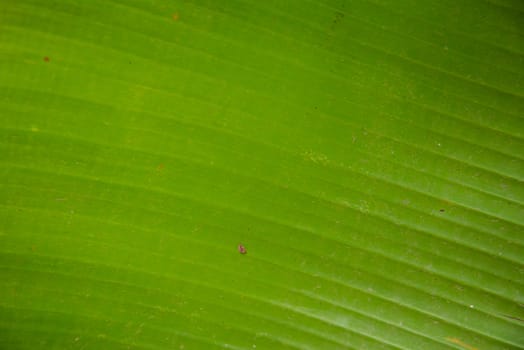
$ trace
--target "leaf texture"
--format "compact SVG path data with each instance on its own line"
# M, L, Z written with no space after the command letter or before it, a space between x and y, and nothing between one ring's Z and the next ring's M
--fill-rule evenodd
M185 1L137 0L0 0L0 349L432 349L499 350L524 348L524 25L524 2L508 0L288 0L284 1L214 0Z

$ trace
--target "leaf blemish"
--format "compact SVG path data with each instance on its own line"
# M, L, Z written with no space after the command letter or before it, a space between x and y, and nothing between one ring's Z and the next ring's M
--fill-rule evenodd
M478 350L478 348L472 346L464 342L459 339L453 337L449 337L445 339L450 342L460 346L468 350Z
M247 253L247 249L241 244L238 245L238 250L240 254L245 254Z

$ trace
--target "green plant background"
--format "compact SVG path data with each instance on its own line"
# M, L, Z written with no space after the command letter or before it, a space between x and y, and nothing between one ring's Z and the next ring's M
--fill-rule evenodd
M508 0L252 0L165 1L161 0L0 0L0 349L461 349L470 350L524 348L524 184L524 2ZM246 246L247 254L238 253L238 244Z

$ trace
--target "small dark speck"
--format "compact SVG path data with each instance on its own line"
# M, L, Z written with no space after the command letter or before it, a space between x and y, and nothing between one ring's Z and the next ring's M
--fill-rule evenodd
M246 248L241 244L238 245L238 250L240 254L246 254L247 252Z
M343 17L344 19L344 14L340 12L337 11L335 14L335 17L333 21L333 24L337 24Z
M49 57L46 56L42 59L46 62L49 62L50 61Z
M441 212L445 212L445 210L443 209L438 210Z

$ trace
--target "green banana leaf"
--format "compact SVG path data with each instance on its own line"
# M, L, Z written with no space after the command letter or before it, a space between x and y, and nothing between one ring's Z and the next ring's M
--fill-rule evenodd
M524 2L519 0L175 0L0 0L0 349L438 349L487 350L524 349Z

